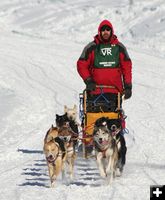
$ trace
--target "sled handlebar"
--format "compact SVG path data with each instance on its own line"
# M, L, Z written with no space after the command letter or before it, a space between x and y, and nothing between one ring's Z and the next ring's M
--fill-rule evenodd
M103 85L96 85L96 88L105 88L118 89L114 86L111 86Z
M122 95L123 95L120 91L118 87L110 85L96 85L96 88L99 88L100 90L104 88L105 88L109 89L107 88L112 89L116 89L118 92L119 93ZM86 89L83 91L88 91Z

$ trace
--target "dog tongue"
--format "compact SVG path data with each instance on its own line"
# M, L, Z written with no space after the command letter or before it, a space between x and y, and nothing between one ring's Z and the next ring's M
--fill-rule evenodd
M108 144L108 141L105 140L101 143L104 145Z
M51 163L52 162L54 161L54 158L47 158L47 161Z

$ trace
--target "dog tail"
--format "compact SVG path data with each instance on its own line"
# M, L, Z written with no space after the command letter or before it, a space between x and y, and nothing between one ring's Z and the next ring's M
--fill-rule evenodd
M66 150L64 144L64 143L59 137L55 137L57 138L54 138L54 141L58 143L62 151L62 157L63 159L66 153Z

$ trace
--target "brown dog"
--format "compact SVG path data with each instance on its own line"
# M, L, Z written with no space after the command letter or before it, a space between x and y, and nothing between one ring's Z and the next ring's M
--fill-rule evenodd
M64 109L64 113L66 113L69 120L73 120L76 124L77 112L77 107L75 104L73 108L68 108L65 104Z
M73 145L73 139L72 141L73 132L71 128L69 127L71 126L63 126L59 129L58 134L58 136L64 143L65 148L66 152L65 163L64 161L63 170L63 177L65 173L67 167L66 164L68 164L69 168L69 173L71 181L73 178L74 161L75 159L75 153Z
M43 148L47 163L48 167L49 175L51 183L51 187L54 187L55 183L55 181L58 175L59 175L63 168L63 163L65 162L65 158L66 154L64 146L64 142L57 137L58 135L58 128L54 127L53 128L53 124L52 127L48 130L44 140L44 148Z
M44 152L46 157L49 173L49 175L51 183L51 187L54 187L55 183L55 181L57 177L60 173L61 172L63 167L63 163L65 159L65 152L61 151L63 150L61 149L59 144L53 140L49 141L49 142L44 144Z

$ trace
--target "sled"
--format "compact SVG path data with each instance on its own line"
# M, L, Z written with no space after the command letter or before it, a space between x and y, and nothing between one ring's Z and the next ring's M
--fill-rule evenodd
M108 98L104 96L103 89L104 88L115 88L112 86L95 86L99 88L100 88L101 92L96 98L92 100L88 98L88 94L86 90L79 94L80 105L79 106L79 111L82 130L82 143L83 157L86 158L92 157L93 145L93 133L94 125L96 120L102 117L107 117L111 119L119 119L121 116L121 95L118 91L117 98L117 105L113 108L111 108L115 105L111 105L111 104ZM108 94L111 95L111 93ZM99 100L102 99L101 101Z

